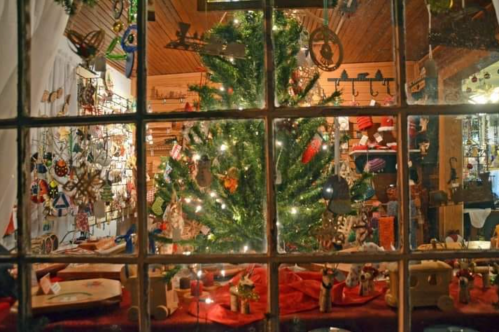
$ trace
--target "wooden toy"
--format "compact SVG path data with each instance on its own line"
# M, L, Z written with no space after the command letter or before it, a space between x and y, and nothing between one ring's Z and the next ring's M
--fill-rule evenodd
M412 307L432 306L436 306L443 311L451 311L454 307L454 303L453 299L449 294L449 286L452 279L452 267L446 263L441 261L423 261L419 264L409 265L410 279L410 295ZM398 270L393 268L390 272L390 288L385 295L385 299L388 305L395 307L398 305Z
M39 295L35 295L38 291L38 286L33 288L32 307L32 312L36 315L57 312L86 309L101 306L107 306L116 304L121 301L122 295L121 283L119 281L106 279L91 279L89 280L67 281L59 283L60 289L57 294ZM18 303L16 303L14 307L16 311Z
M322 270L322 281L320 289L319 304L319 308L321 313L327 313L332 311L332 302L333 300L331 291L334 284L334 272L330 269L326 268Z
M371 266L365 266L362 270L360 276L360 282L359 295L362 296L371 296L374 292L374 279L379 275L379 271L375 268Z
M57 276L65 280L76 280L98 278L103 278L117 280L122 280L125 272L124 269L124 264L109 264L105 263L91 264L84 263L86 264L71 264L57 273Z
M153 318L157 320L164 320L169 316L173 314L178 307L178 300L176 292L173 289L172 282L165 282L162 271L159 269L149 272L149 290L150 310ZM138 321L139 317L139 312L138 293L139 291L136 271L130 271L130 276L125 284L131 295L132 304L128 311L128 319L132 321Z

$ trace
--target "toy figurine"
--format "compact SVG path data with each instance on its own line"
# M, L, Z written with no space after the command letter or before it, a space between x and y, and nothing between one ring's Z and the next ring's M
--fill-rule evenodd
M362 269L360 277L360 282L359 295L362 296L369 296L373 294L374 292L374 279L379 275L379 271L375 268L371 266L366 266Z
M459 301L464 304L468 304L471 300L470 294L470 290L473 286L473 282L474 278L470 270L464 269L465 270L460 270L456 275L459 279Z
M334 284L334 280L335 274L332 269L324 268L322 271L322 281L320 289L319 304L320 312L323 313L331 312L332 308L332 302L333 300L331 291Z

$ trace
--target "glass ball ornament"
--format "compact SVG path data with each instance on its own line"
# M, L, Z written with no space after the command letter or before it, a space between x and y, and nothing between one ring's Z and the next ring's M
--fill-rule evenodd
M124 27L124 25L122 21L119 20L114 23L112 28L115 33L119 33L123 31Z

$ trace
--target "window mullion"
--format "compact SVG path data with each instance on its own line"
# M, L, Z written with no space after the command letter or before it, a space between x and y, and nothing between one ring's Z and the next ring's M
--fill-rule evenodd
M138 8L137 20L138 30L138 48L137 91L136 130L136 146L137 190L137 198L138 208L137 212L138 234L138 263L137 261L138 281L139 321L139 327L141 332L150 332L149 298L148 267L146 263L147 251L147 222L148 218L146 196L146 167L145 134L145 126L144 115L147 114L147 54L146 50L147 40L147 1L138 1Z
M274 165L274 149L273 120L269 115L274 111L275 105L275 84L274 61L274 52L272 40L273 12L274 0L266 0L264 12L265 18L265 44L266 66L266 103L267 109L265 113L265 128L266 132L265 139L266 167L266 178L267 214L266 218L267 254L268 260L267 265L268 287L268 311L270 315L268 317L268 330L272 332L279 332L279 302L278 271L279 265L274 259L277 254L276 205L275 200L274 176L275 172Z
M18 287L19 313L17 325L19 331L28 331L31 319L31 278L30 267L25 259L30 243L30 225L26 206L29 201L26 196L26 174L25 154L29 146L29 128L23 127L23 121L30 113L30 53L31 39L30 0L18 0L17 5L18 37L18 81L17 128L17 202L18 210L17 237Z

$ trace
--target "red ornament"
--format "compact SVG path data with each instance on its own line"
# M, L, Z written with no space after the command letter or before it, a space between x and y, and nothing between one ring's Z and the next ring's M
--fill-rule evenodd
M478 78L474 75L471 80L474 84L475 83L478 81Z
M322 143L322 139L320 135L316 134L313 138L309 145L307 147L302 156L302 163L305 164L309 163L319 151Z
M67 164L64 160L60 159L55 163L54 170L57 176L62 177L66 176L67 175L69 170L68 169Z
M467 167L469 170L473 169L473 166L470 162L469 164L468 162Z
M227 90L227 93L230 95L232 95L234 91L233 88L229 87Z
M184 110L186 112L193 112L194 110L192 106L191 106L189 102L188 101L185 105Z

